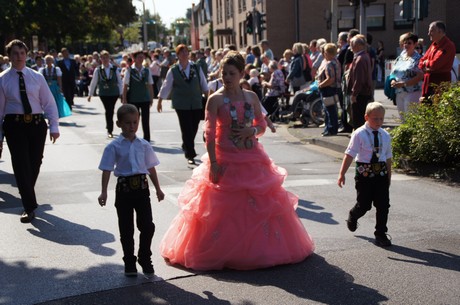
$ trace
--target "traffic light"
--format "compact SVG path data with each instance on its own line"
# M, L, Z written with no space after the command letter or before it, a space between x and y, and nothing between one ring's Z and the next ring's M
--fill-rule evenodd
M428 17L429 0L420 0L419 17L421 19Z
M258 13L257 18L258 16L258 21L257 23L258 29L258 33L260 36L265 29L266 31L266 25L265 27L266 22L265 17L266 19L266 14Z
M401 0L399 4L399 5L401 8L400 16L404 19L407 20L412 20L413 18L413 14L412 9L413 11L413 5L412 0Z
M253 32L253 17L252 13L249 12L246 17L245 23L246 33L248 34L252 34Z
M139 41L143 41L144 39L144 28L142 23L138 28L138 39Z

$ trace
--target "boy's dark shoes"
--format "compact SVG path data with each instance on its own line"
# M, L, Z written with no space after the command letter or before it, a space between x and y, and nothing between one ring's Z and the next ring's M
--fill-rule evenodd
M349 216L346 222L347 222L347 226L348 228L351 232L355 232L358 226L357 220L350 215Z
M29 213L28 213L24 211L21 216L20 218L20 222L23 223L30 223L35 217L35 213L33 211Z
M154 272L154 268L150 259L144 260L138 259L138 262L139 264L142 268L144 274L147 275L154 275L155 271Z
M135 262L133 263L125 263L125 273L124 271L125 276L129 277L133 277L137 276L137 270Z
M377 246L384 247L388 247L392 245L391 241L392 240L387 237L390 235L384 234L382 235L375 235L375 243Z

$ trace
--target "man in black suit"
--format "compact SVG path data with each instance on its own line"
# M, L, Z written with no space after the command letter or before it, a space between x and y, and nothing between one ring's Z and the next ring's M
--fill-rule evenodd
M62 72L62 88L64 96L70 108L72 109L74 96L76 92L76 80L79 74L77 64L75 60L70 58L67 48L62 48L61 52L63 57L57 64L60 68Z

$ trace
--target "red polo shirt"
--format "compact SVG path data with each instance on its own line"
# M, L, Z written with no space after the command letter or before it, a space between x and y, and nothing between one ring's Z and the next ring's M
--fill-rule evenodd
M439 84L442 82L451 82L451 71L456 51L455 45L453 43L446 35L438 42L433 42L419 62L419 68L423 70L424 67L430 69L424 73L424 78L422 90L422 96L427 96L431 94L430 85L433 84ZM425 60L428 63L425 65Z

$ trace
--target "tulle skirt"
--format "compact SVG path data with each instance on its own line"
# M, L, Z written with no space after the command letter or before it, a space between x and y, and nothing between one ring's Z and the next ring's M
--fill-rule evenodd
M284 169L276 166L263 150L262 145L257 143L253 149L227 152L219 150L218 159L225 171L218 184L212 183L209 179L210 162L206 154L202 159L203 163L195 169L191 178L187 182L178 199L180 210L172 222L160 245L161 255L172 264L177 264L196 270L218 270L226 268L245 270L269 267L284 264L294 263L302 261L314 251L314 242L303 226L295 211L298 201L297 196L285 190L282 185L287 173Z

